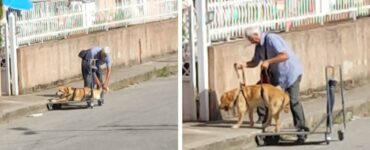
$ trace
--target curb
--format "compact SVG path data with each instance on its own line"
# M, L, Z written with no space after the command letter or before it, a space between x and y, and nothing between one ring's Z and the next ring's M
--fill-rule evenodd
M255 134L257 133L250 133L252 134L240 136L232 138L224 139L224 140L205 145L200 146L191 148L184 148L187 150L224 150L247 149L256 148L257 146L254 140ZM365 116L369 115L370 113L370 100L365 100L367 101L357 104L353 104L355 105L345 107L346 115L346 122L352 121L351 120L354 115ZM312 127L318 124L321 119L325 117L325 113L317 113L319 114L315 114L306 116L306 123L308 127ZM293 127L293 123L285 124L281 123L282 128ZM343 121L340 116L338 118L334 120L335 123L339 123L343 122ZM337 109L336 108L333 112L334 115L338 113L341 110Z
M17 118L22 117L28 115L26 114L34 113L42 111L42 112L47 110L46 106L46 102L44 103L42 103L26 106L22 108L17 109L13 111L7 112L6 113L1 115L0 118L0 123L3 123L8 122Z
M170 75L174 75L177 74L177 65L172 65L174 66L166 66L159 69L155 69L151 71L147 72L143 74L140 74L130 78L121 80L110 84L110 90L114 91L117 90L129 87L129 86L137 83L142 82L156 78L162 77L166 77ZM165 75L162 75L163 74Z
M177 65L174 65L170 66L166 66L159 69L155 69L142 74L137 75L127 79L125 79L111 83L111 90L113 91L126 88L134 84L146 81L157 78L164 77L177 74ZM0 116L0 123L8 122L15 119L25 116L31 113L42 112L47 111L46 105L47 101L43 102L45 103L32 104L15 110L14 111L6 112Z

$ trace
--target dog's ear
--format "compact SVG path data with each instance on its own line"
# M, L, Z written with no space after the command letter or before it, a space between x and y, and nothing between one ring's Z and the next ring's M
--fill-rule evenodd
M238 94L238 90L233 90L227 93L227 98L228 104L231 108L232 107L234 106L234 102L238 97L237 98Z
M68 86L67 88L66 86L66 93L70 93L69 94L73 92L72 87Z
M223 94L222 95L220 99L220 108L224 108L225 106L229 106L230 102L228 94L228 92L226 92Z
M68 91L68 87L63 86L62 88L61 88L64 93L67 93Z

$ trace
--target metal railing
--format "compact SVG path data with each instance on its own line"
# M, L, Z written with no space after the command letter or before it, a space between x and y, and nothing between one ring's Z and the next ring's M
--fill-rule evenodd
M34 8L29 11L22 11L16 15L17 41L18 45L28 44L45 41L46 40L60 39L76 33L87 33L97 31L107 30L113 28L156 21L168 19L177 17L177 0L142 0L138 1L134 0L122 0L120 1L108 6L99 6L94 3L96 2L82 3L83 2L70 3L67 1L46 2L34 3Z
M2 49L5 45L5 31L4 33L5 29L5 26L4 25L0 25L0 35L1 37L0 41L1 39L0 44L0 49Z
M208 0L208 11L214 13L214 20L208 24L208 34L211 41L227 40L233 38L243 37L244 30L248 27L255 26L261 27L263 31L275 31L288 30L292 28L300 27L309 25L322 24L329 22L349 19L361 16L368 16L370 13L370 0Z

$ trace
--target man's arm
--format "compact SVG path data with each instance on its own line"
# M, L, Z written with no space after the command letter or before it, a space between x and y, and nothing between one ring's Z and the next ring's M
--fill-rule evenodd
M287 44L285 44L285 41L279 36L274 34L270 34L270 40L268 41L271 46L273 47L272 51L273 50L277 51L278 54L274 57L266 60L262 62L261 67L264 68L269 68L267 67L271 64L275 64L283 62L290 58L289 57L289 56L286 50L287 50Z
M261 67L266 69L267 68L268 68L270 64L274 64L282 62L288 60L286 59L290 59L289 58L288 54L284 51L283 51L279 53L278 54L278 55L270 59L266 60L262 62Z
M94 75L95 79L94 77L95 83L99 89L100 88L101 88L102 85L99 79L96 74Z
M258 66L259 62L254 61L250 61L246 63L246 67L249 68L253 68L257 66Z
M109 83L109 81L111 76L112 68L111 70L112 64L111 56L109 54L106 59L106 73L105 71L106 76L103 86L104 89L108 89Z
M111 75L111 67L107 67L106 70L106 78L104 84L104 88L107 88L109 84L109 82Z
M289 57L287 53L285 52L287 51L283 51L283 52L278 53L278 55L270 59L266 60L267 62L268 60L269 64L274 64L286 61L288 58L289 60Z

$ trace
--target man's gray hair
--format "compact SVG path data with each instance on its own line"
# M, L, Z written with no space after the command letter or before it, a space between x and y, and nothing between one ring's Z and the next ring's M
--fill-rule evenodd
M260 34L260 30L259 27L250 27L246 29L245 32L246 37L249 37L255 34Z

